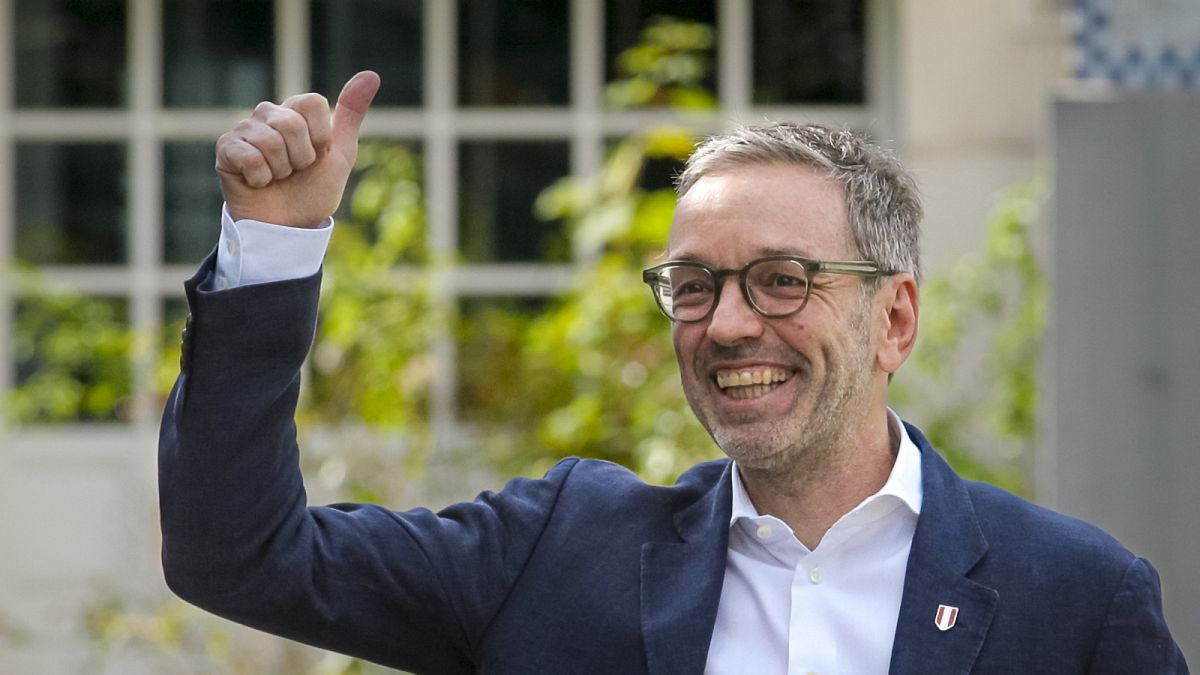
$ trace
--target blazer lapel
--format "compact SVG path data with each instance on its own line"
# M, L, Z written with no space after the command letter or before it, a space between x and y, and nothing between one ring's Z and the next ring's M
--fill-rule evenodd
M908 425L909 434L921 450L923 493L922 506L909 557L889 672L898 675L934 672L943 673L969 673L984 642L998 603L998 592L974 581L966 576L986 553L988 545L980 529L965 484L935 452L920 432ZM945 605L944 618L939 627L939 609ZM948 617L953 613L952 626Z
M676 513L675 524L682 542L651 542L643 545L641 560L641 622L648 672L653 675L702 674L705 666L723 583L731 505L730 464L725 462L724 470L719 472L716 483L696 500Z

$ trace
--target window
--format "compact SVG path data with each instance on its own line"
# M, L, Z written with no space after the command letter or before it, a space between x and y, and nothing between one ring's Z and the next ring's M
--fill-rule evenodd
M860 105L865 101L865 9L863 3L837 0L755 0L753 28L753 102L761 104L788 104L821 103Z
M88 2L72 2L68 0L18 0L15 4L15 20L13 48L16 65L15 100L18 107L117 107L126 103L126 2L122 0L95 0Z
M425 238L436 259L457 261L442 284L451 302L473 316L489 304L534 307L570 274L571 251L561 224L537 219L531 205L539 190L561 175L591 173L614 138L671 117L670 110L624 111L605 108L601 91L618 53L635 44L650 18L667 15L715 24L717 39L708 85L722 105L703 122L715 128L734 118L808 117L832 104L840 107L840 121L866 128L887 116L869 49L883 3L824 0L709 0L687 4L662 0L295 0L10 0L0 30L14 67L0 71L0 151L13 159L0 184L0 257L32 267L45 283L82 293L84 314L155 336L182 313L182 283L216 243L221 193L212 169L214 139L258 101L313 89L334 98L346 77L364 67L378 71L385 82L364 131L371 139L403 145L417 153L426 202ZM0 282L0 391L35 377L46 355L30 348L30 337L47 325L43 310L6 276ZM153 427L161 410L153 396L155 376L143 352L104 347L108 364L126 361L128 381L81 408L76 421ZM429 408L445 430L459 417L456 400L480 393L453 380L469 376L470 362L457 354L477 341L446 335L448 347L438 354L451 381L438 384ZM644 185L667 186L679 165L662 159L647 168Z
M272 3L268 0L164 0L162 8L162 40L164 105L174 107L250 106L274 94L275 72L272 52L274 43Z

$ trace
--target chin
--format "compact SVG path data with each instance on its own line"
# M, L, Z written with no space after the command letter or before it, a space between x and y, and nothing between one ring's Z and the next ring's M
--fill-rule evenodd
M748 468L764 470L775 468L783 464L787 455L786 446L771 438L770 432L757 432L750 430L740 430L736 432L725 430L717 430L711 433L715 441L724 453L740 465Z

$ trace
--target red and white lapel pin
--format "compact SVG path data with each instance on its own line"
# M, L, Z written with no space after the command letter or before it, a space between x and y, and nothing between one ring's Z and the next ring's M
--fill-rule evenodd
M941 631L947 631L955 626L957 620L959 608L942 604L938 606L935 618L935 625Z

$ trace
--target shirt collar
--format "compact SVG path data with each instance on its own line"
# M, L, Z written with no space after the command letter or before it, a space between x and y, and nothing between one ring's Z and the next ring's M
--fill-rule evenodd
M904 425L896 413L888 408L889 425L899 438L899 445L893 467L886 482L879 491L865 499L864 503L886 496L898 498L915 516L920 513L923 496L920 451L912 441ZM752 519L761 516L746 493L737 464L734 461L731 472L732 490L732 506L730 524L731 528L739 519L746 518Z

